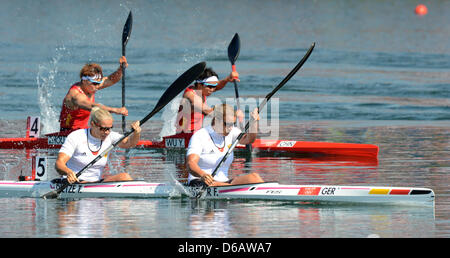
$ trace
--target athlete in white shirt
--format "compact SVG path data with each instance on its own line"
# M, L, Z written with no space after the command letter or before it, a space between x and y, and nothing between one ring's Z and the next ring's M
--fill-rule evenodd
M198 186L205 182L208 186L231 185L236 184L259 183L263 181L257 173L242 175L230 180L228 177L228 170L233 160L233 152L221 166L213 178L211 175L215 168L225 155L233 143L241 132L241 130L235 127L236 116L232 107L226 104L218 105L214 110L214 115L211 126L206 127L199 130L191 137L187 152L187 166L189 170L188 183L193 186ZM258 129L258 122L254 122L249 129L249 133L246 134L240 139L239 143L244 145L253 143L256 138ZM256 108L251 114L252 118L256 121L260 119Z
M106 166L109 153L99 160L92 166L81 174L78 179L75 174L82 169L104 151L108 147L119 140L123 135L112 131L113 123L113 119L110 113L106 110L95 107L91 113L90 124L90 128L77 130L69 134L66 139L59 152L55 165L57 172L61 175L66 176L69 183L82 182L80 183L91 182L96 182L102 180L102 174L105 166ZM135 146L139 142L141 129L138 120L130 125L134 129L134 133L117 145L121 148L130 148ZM131 176L126 173L121 173L105 177L102 181L125 181L132 180Z

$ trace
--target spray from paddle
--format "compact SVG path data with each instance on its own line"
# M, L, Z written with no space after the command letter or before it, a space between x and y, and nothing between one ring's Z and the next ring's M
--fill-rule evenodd
M163 108L181 92L203 72L206 66L206 62L202 62L195 65L177 78L165 91L152 111L143 118L140 122L141 126ZM76 173L76 177L79 177L81 174L92 166L100 159L114 148L127 137L133 133L134 128L123 135L118 141L114 143L106 149L99 155L82 169ZM55 190L49 192L41 196L43 199L57 198L61 192L65 190L70 184L68 181L65 181L63 185L59 188Z
M59 130L59 115L58 111L53 107L58 106L51 102L55 99L54 94L56 90L56 78L58 71L59 62L63 56L63 54L66 50L65 47L58 47L56 51L55 57L47 64L40 64L38 68L38 73L36 78L36 82L38 87L38 103L40 110L40 114L41 120L43 124L42 132L45 134L55 132Z
M173 186L179 193L187 196L191 198L192 198L196 197L184 186L177 180L173 174L175 173L171 172L176 170L166 170L165 176L166 175L168 176L169 184Z

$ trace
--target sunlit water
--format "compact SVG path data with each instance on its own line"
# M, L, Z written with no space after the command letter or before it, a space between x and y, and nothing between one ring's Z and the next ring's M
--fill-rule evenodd
M378 162L345 158L301 158L279 155L274 157L255 153L250 157L238 154L233 165L232 176L248 172L258 172L266 180L289 184L322 184L412 186L432 188L437 195L435 208L423 207L360 205L309 205L289 202L233 201L202 201L198 203L187 198L181 199L103 199L51 200L8 198L1 198L2 207L2 235L17 237L29 236L36 237L247 237L366 237L374 234L381 237L449 237L449 199L448 183L449 161L445 157L449 151L448 146L441 147L441 140L449 137L448 132L439 127L390 127L383 126L370 128L378 136L374 141L381 149ZM108 169L111 173L127 171L134 177L154 182L168 182L167 173L175 173L180 182L186 178L183 153L148 150L134 150L129 153L117 150L112 157ZM30 160L24 159L26 151L1 150L3 179L16 179L21 170L30 173ZM312 135L297 135L308 140L314 136L316 131L321 131L322 136L338 132L342 140L350 136L347 132L357 133L365 128L336 128L330 132L326 129L310 128ZM40 151L30 155L46 155L49 159L49 169L53 166L56 156L56 151ZM408 135L407 141L395 142L399 135ZM17 225L11 224L8 218L21 221ZM51 178L57 176L53 170Z
M379 145L379 161L342 158L315 158L290 155L237 155L231 171L232 176L256 171L267 181L294 184L376 185L430 187L437 193L435 208L364 205L308 205L290 202L222 201L194 202L189 199L106 199L48 200L22 198L0 198L0 237L342 237L450 237L450 179L450 92L448 84L450 61L450 46L448 29L450 4L444 1L429 2L429 14L423 17L414 16L414 2L368 1L249 1L225 1L212 5L206 1L100 1L85 3L84 9L103 11L109 15L92 15L98 12L72 12L80 8L78 2L62 1L49 5L26 0L3 3L0 10L1 54L0 59L0 137L24 137L26 116L41 116L43 133L51 133L58 129L57 119L62 99L70 85L77 81L80 68L85 62L100 62L108 75L118 67L122 27L131 8L134 16L132 36L127 46L127 94L128 122L141 119L152 109L165 89L179 75L197 62L206 61L224 78L231 70L225 49L235 32L239 32L242 47L237 65L241 80L239 87L240 96L249 101L263 97L295 66L312 42L316 42L316 48L304 67L274 96L275 105L268 104L270 121L275 121L276 138L292 140L367 143ZM115 150L106 169L110 173L126 171L136 178L157 182L167 181L171 172L182 182L186 177L183 153L149 150ZM57 176L53 168L57 150L0 150L0 180L14 180L21 174L30 175L32 155L48 156L51 179ZM173 102L143 126L143 138L153 140L173 132L172 122L178 103ZM97 93L96 100L111 107L121 104L121 86L115 86ZM224 100L234 98L234 86L230 85L212 96ZM114 127L120 132L119 116ZM262 136L271 136L267 130Z

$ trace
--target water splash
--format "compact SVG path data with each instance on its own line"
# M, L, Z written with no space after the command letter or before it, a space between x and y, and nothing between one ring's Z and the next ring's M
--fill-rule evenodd
M178 96L167 105L163 110L162 116L161 118L164 122L163 127L160 132L159 136L160 136L162 140L162 137L172 135L176 133L176 126L175 128L176 119L181 99L182 99L182 94L184 93L180 93L180 95Z
M2 180L12 180L17 179L18 176L22 174L25 175L29 175L31 174L28 168L28 163L26 162L18 156L12 154L5 157L4 156L0 162L0 173Z
M187 196L192 198L194 197L192 193L184 186L183 186L177 178L175 178L174 174L176 170L176 169L165 168L164 171L165 172L164 174L165 178L168 182L169 185L173 186L175 191L171 193L171 197L179 196L179 194L183 194Z
M38 95L41 120L43 125L42 132L45 134L55 132L59 130L58 115L58 111L52 103L52 100L55 100L54 95L56 86L55 79L58 73L58 68L59 62L62 57L64 52L66 51L65 47L57 47L56 50L56 54L54 58L47 64L39 64L38 74L36 78L37 83L38 87Z
M172 135L176 133L176 129L175 124L180 102L182 98L183 92L182 92L163 109L162 117L161 118L164 122L163 127L159 135L161 138L165 136ZM192 49L186 49L184 54L181 56L182 60L183 66L197 63L202 61L209 55L211 55L211 52L217 52L221 47L217 46L211 49L201 49L200 52L193 51ZM178 69L178 74L181 74L185 71Z

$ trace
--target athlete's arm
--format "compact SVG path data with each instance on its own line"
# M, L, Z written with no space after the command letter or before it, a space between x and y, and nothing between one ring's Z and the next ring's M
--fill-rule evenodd
M125 69L128 65L127 61L125 56L122 56L119 60L119 62L120 64L118 69L114 72L108 76L103 78L103 83L100 84L98 88L98 90L100 90L111 86L117 83L122 77L122 67L125 67Z
M66 163L70 160L71 157L68 155L62 152L61 151L58 155L57 159L55 163L55 168L57 172L61 175L63 175L67 176L67 179L70 184L77 182L79 182L78 178L77 178L75 173L71 169L67 167Z
M79 107L86 110L92 110L92 108L97 106L98 107L106 110L112 113L128 116L128 110L124 107L117 108L111 107L98 103L92 102L86 95L82 94L75 90L71 90L69 93L69 97L70 107L78 106Z
M135 121L135 122L131 124L131 126L134 130L134 132L130 136L126 138L117 145L121 148L131 148L136 146L140 139L141 128L140 125L140 121Z
M245 145L253 143L256 139L258 131L259 117L258 110L256 107L252 113L251 111L251 121L249 129L247 133L243 136L239 142L241 144Z
M206 115L210 114L210 113L214 110L205 103L203 103L202 98L191 91L184 93L184 97L190 101L191 105L194 109L194 111L201 112Z
M236 71L232 71L234 72L231 72L229 76L228 76L224 79L219 81L219 82L216 88L215 86L215 91L217 91L223 89L228 82L232 82L234 81L239 82L239 73Z
M189 154L187 158L187 165L190 172L193 176L201 178L202 181L204 182L208 185L210 185L214 183L214 181L213 177L209 174L205 172L198 166L198 161L199 163L200 156L196 154Z

